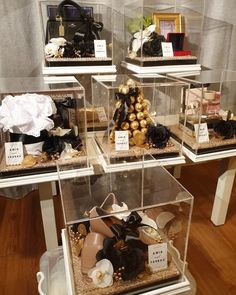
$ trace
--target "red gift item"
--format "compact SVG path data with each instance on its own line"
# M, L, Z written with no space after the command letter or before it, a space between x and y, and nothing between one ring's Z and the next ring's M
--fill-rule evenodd
M174 51L174 56L185 56L192 55L192 52L189 50L182 50L180 51Z
M173 46L174 57L175 56L187 56L192 54L193 53L189 50L183 50L184 48L185 33L168 33L167 36L167 42L171 42Z

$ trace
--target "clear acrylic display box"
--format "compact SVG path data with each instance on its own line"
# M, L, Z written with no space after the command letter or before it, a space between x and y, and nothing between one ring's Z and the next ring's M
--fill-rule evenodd
M145 67L174 66L175 70L177 66L183 66L179 70L183 70L183 67L187 67L196 66L197 60L200 54L199 47L201 39L204 7L204 0L198 1L192 1L180 0L176 1L172 0L163 1L145 0L131 0L125 2L124 6L125 22L125 57L125 62L137 65L138 66ZM161 42L171 42L173 49L173 56L163 56Z
M186 260L191 214L192 214L193 198L163 167L148 168L109 173L104 173L95 168L95 175L84 177L79 177L60 181L60 189L68 240L66 244L68 257L66 263L70 271L70 289L75 290L70 294L144 294L160 288L160 290L170 288L173 292L174 286L183 283L186 269ZM64 168L59 166L59 171Z
M194 161L211 159L235 155L236 150L235 129L236 124L235 120L236 104L235 100L236 90L236 72L232 71L216 70L207 70L196 73L179 73L169 75L175 77L190 84L190 88L183 93L183 112L180 118L179 126L175 133L177 137L183 139L184 149L185 153ZM182 134L184 130L184 135Z
M177 144L172 138L172 127L178 126L181 109L181 101L182 91L184 87L189 87L187 83L179 81L159 75L151 75L149 78L142 75L111 75L107 76L92 76L92 108L90 118L87 115L87 125L89 130L94 132L94 137L103 157L103 161L106 167L128 164L130 167L137 164L143 156L148 154L155 159L156 165L160 163L164 165L173 164L177 164L184 161L181 144ZM118 137L123 134L127 137L127 145L124 149Z
M49 1L39 1L39 8L42 28L43 42L45 45L45 63L46 67L74 67L78 66L82 67L89 66L108 66L112 65L113 53L112 45L113 41L113 21L112 0L94 1L95 0L87 1L82 0L80 1L75 0L73 2L80 6L80 9L71 2L73 1ZM51 45L47 48L47 44L55 43L56 41L50 40L53 38L64 38L67 42L67 46L63 43L64 52L60 51L50 51ZM95 56L94 45L93 39L105 40L97 47L102 46L102 51L97 51ZM63 7L59 9L59 5L63 2L64 3Z
M72 163L77 164L81 168L88 169L87 152L87 133L86 120L84 112L85 98L85 93L84 89L78 81L73 77L56 77L14 78L4 78L0 79L1 90L0 91L0 134L1 138L0 145L0 173L1 177L21 176L38 174L40 173L46 176L50 172L56 173L56 161L59 160L65 164Z

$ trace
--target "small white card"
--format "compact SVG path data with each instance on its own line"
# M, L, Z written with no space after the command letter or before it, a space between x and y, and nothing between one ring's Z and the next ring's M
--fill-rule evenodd
M161 42L162 50L163 57L172 57L174 56L172 43L170 42Z
M105 122L107 121L107 117L104 107L97 107L96 110L98 117L99 121L101 122Z
M128 151L129 149L129 136L128 131L115 131L115 150L118 151Z
M22 142L8 142L6 143L5 144L5 151L6 161L6 165L20 165L22 162L24 158L23 150L23 146Z
M158 270L167 268L168 264L167 257L167 243L160 243L156 244L150 245L148 247L148 263L152 270L152 271L156 271Z
M207 123L203 123L199 124L194 124L195 136L197 139L199 144L200 143L209 142L209 134L208 130Z
M94 47L95 53L95 57L99 57L102 58L102 57L106 58L107 56L106 41L107 40L94 40Z

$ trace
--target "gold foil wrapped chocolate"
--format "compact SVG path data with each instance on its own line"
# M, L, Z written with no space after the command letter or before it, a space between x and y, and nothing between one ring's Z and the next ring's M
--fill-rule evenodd
M130 79L128 79L126 83L127 86L131 88L135 88L136 85L134 80Z
M132 105L130 105L128 112L129 113L133 113L134 111L134 106Z
M143 110L144 118L145 118L149 116L149 113L147 109L145 109Z
M143 90L138 83L131 79L129 79L125 82L119 86L119 93L126 95L124 96L120 95L120 96L116 105L116 110L118 111L115 122L114 127L110 135L112 142L114 142L115 134L115 130L125 130L128 131L129 137L129 143L131 146L134 145L142 146L146 141L147 127L152 121L149 116L150 101L144 97ZM118 125L119 119L123 119L121 118L126 117L125 121L123 121L118 129ZM135 96L131 94L133 89L135 88ZM127 109L127 105L124 105L124 103L129 104L128 111Z
M128 130L129 128L129 123L127 122L123 122L121 125L121 129L124 130Z
M139 121L144 119L144 113L142 112L138 112L137 114L137 118Z
M135 130L139 128L139 124L138 121L133 121L133 123L132 121L130 125L131 129Z
M116 131L112 130L109 137L110 137L111 142L114 142L115 140L115 132Z
M129 87L127 85L123 85L121 88L121 92L120 90L121 93L126 95L127 94L129 93Z
M140 103L142 103L144 99L142 95L139 95L137 98L137 102Z
M140 125L142 128L146 128L147 124L147 121L144 119L140 121Z
M138 112L142 111L143 107L142 104L138 103L136 103L135 106L135 110Z
M135 102L135 97L134 96L130 96L131 103L134 104Z
M122 89L124 85L125 84L121 84L118 89L119 92L122 93Z
M134 146L135 145L134 138L132 136L129 140L129 145Z
M151 118L149 116L148 118L147 116L146 121L148 125L152 123L153 123Z
M141 132L145 134L147 133L148 129L146 128L141 128Z
M128 115L128 120L132 122L133 121L135 121L136 117L137 116L133 113L132 113Z
M146 138L145 134L141 132L138 132L134 137L133 135L134 142L136 146L140 146L144 144L145 144Z
M142 103L143 110L144 109L145 109L149 110L150 108L150 101L146 99L144 99Z
M140 134L140 130L134 130L133 133L133 137L135 137L139 132Z

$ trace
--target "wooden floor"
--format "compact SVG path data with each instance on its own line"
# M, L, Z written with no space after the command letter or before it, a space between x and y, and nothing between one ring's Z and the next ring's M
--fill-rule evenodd
M195 196L195 200L189 244L188 257L189 268L191 273L195 279L197 284L197 294L202 295L230 295L236 294L236 184L235 184L231 200L226 224L220 227L216 227L210 222L210 218L219 166L219 162L212 162L214 163L183 167L180 182ZM9 200L0 196L0 295L30 295L37 294L36 272L38 271L39 259L45 250L45 244L44 240L38 193L34 192L22 199L18 200Z

